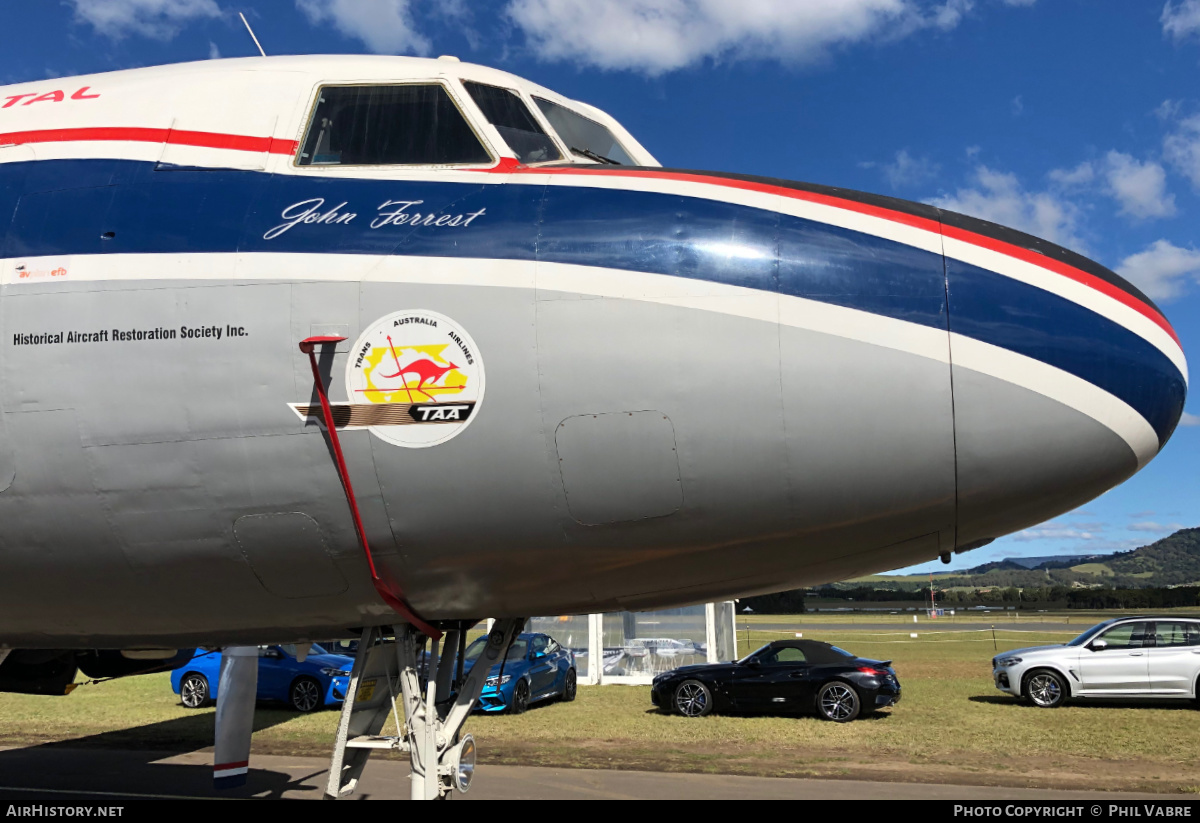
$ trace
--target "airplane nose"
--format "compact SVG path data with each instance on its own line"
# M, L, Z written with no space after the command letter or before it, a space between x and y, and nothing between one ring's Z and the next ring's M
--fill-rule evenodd
M1134 286L1094 262L1052 244L996 226L943 213L943 229L949 306L957 480L956 546L962 551L1069 511L1125 480L1152 459L1167 441L1181 417L1187 388L1187 365L1177 336L1158 308Z

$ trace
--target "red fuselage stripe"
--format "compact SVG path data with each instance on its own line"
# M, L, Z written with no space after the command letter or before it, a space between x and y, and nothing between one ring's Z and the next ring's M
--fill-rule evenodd
M240 762L235 762L219 764L214 765L214 771L220 771L243 768L248 768L248 761L238 761Z
M852 200L751 181L676 172L662 172L647 170L612 171L605 169L602 174L663 179L740 189L798 199L876 217L956 239L1024 261L1086 285L1139 312L1164 330L1178 344L1182 345L1172 326L1160 313L1131 294L1100 278L1062 262L1006 242L943 224L937 221ZM548 174L575 174L584 177L589 173L574 169L526 168L519 173ZM505 168L496 170L511 173L517 170Z
M1030 263L1086 285L1137 311L1158 325L1181 347L1179 339L1169 322L1155 309L1111 283L1067 264L994 238L945 225L937 221L852 200L752 181L667 171L639 170L612 171L605 169L603 173L617 176L672 180L753 191L816 203L876 217L956 239ZM294 154L298 146L297 141L274 138L167 129L128 127L90 127L17 132L0 134L0 145L49 142L114 141L146 142L287 155ZM575 175L585 176L589 173L570 168L527 168L510 158L501 158L500 163L490 172Z
M289 155L296 151L297 142L273 137L261 137L182 130L132 127L92 127L27 131L0 134L0 145L34 143L101 141L117 141L162 143L220 149Z

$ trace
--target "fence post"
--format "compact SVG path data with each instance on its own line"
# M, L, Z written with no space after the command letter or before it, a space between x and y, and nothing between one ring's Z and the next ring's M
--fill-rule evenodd
M716 603L705 603L706 656L707 662L711 664L719 662L718 657L717 641L716 622Z

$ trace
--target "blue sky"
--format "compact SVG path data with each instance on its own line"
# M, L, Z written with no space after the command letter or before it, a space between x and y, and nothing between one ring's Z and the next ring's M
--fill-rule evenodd
M268 53L335 53L450 54L517 73L572 97L598 105L618 118L667 166L752 173L848 187L926 201L1000 222L1070 246L1123 273L1159 302L1191 355L1200 350L1200 258L1195 229L1200 206L1200 0L686 0L256 0L68 0L7 4L0 83L256 53L236 13L245 12ZM1162 455L1131 480L1079 510L960 558L961 566L1009 556L1114 551L1148 543L1182 526L1200 525L1195 469L1200 433L1200 404L1190 402L1189 413Z

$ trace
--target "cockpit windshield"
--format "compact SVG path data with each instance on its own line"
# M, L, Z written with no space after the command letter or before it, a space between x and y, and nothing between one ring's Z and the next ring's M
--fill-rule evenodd
M625 165L638 165L636 161L629 155L613 133L607 127L568 108L539 97L533 98L550 124L573 154L602 163Z
M512 149L520 161L526 164L552 161L561 159L561 153L541 126L520 96L513 91L472 81L464 81L464 87L486 117Z

